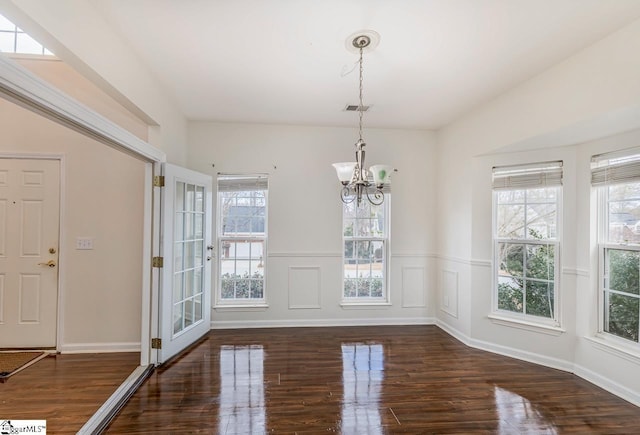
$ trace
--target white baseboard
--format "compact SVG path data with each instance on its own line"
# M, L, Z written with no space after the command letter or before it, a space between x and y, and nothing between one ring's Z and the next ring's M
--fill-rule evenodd
M569 361L548 357L518 349L486 342L485 341L473 339L447 324L439 319L436 319L436 325L453 337L465 344L471 347L501 355L518 359L567 372L572 373L601 388L637 406L640 406L640 394L620 384L590 370Z
M245 321L211 321L211 329L235 329L258 328L302 327L323 327L346 326L379 326L402 325L428 325L435 324L435 319L431 317L417 317L413 318L375 318L353 319L311 319L277 320Z
M602 376L590 370L579 365L575 364L574 367L574 374L586 380L591 383L600 387L611 393L616 395L629 402L639 407L640 407L640 394L620 384Z
M501 355L514 358L528 362L548 367L568 372L573 373L574 366L572 362L556 358L546 356L535 353L496 344L480 340L471 339L469 345L471 347Z
M470 346L470 339L467 335L456 329L439 319L436 319L435 325L453 337L464 344Z
M140 342L113 342L111 343L72 343L62 344L58 349L59 352L64 354L83 353L104 353L127 352L141 352L141 346Z
M449 334L466 345L481 350L509 357L572 373L574 368L573 363L561 359L544 356L539 354L496 344L480 340L474 339L438 319L436 325Z

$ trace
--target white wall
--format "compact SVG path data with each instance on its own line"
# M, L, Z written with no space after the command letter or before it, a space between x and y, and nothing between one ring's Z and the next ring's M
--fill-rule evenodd
M186 120L154 75L120 37L113 32L91 3L83 0L57 0L53 2L37 0L0 0L0 12L52 51L65 62L149 125L149 143L165 151L169 162L184 166L186 159Z
M61 241L59 272L62 277L61 288L63 303L59 310L64 320L59 336L59 349L63 351L134 351L140 348L142 270L144 175L144 163L106 146L5 100L0 98L0 153L5 154L63 154L63 190ZM87 251L75 249L76 237L93 237L95 249Z
M597 149L626 148L639 139L637 133L617 134L640 126L640 119L637 115L640 104L640 59L637 55L640 44L640 21L636 21L534 78L463 116L437 133L439 178L437 216L439 261L437 273L441 278L437 289L438 319L443 327L472 345L575 372L640 405L640 378L628 375L638 371L640 353L630 357L592 340L597 330L596 289L597 264L594 260L594 229L592 196L589 181L589 156ZM560 306L563 334L512 324L498 324L490 320L492 282L491 203L491 166L502 164L554 160L564 160L563 229L561 253L561 295ZM445 300L457 302L455 311L444 306Z
M338 182L331 162L354 160L356 129L194 122L189 125L188 167L214 176L218 173L269 173L269 195L267 281L268 309L259 311L235 311L215 309L212 316L214 326L347 324L428 322L434 316L433 291L435 235L434 220L435 190L435 160L433 134L425 131L381 130L365 129L367 164L388 163L399 169L392 179L391 218L391 306L362 309L347 309L340 306L341 272L341 207ZM318 284L302 294L289 287L290 276L304 278ZM294 308L302 305L316 308Z
M50 84L114 123L128 131L144 141L148 141L149 126L92 83L59 59L25 55L12 55L10 58Z

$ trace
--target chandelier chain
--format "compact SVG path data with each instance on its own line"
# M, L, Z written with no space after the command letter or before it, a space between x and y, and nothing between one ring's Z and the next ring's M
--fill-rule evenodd
M359 208L363 200L374 206L381 205L384 201L384 193L383 189L388 180L390 168L388 165L374 165L369 170L365 169L365 143L363 139L363 116L365 108L363 101L363 50L370 45L371 39L369 35L363 34L352 39L352 46L358 49L359 53L359 99L358 114L359 122L358 127L359 139L355 145L356 162L334 163L342 187L340 195L343 203L348 204L355 201Z
M363 120L363 44L360 44L359 51L360 55L359 62L359 138L362 142Z

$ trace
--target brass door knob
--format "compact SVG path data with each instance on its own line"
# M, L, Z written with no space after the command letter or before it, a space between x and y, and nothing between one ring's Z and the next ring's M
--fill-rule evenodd
M39 266L47 266L51 268L52 268L56 266L56 262L53 260L49 260L48 262L44 263L38 263Z

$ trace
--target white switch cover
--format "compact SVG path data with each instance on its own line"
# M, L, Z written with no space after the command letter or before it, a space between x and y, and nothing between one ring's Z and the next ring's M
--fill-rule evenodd
M76 249L79 250L92 250L93 248L93 238L87 237L80 237L76 238Z

